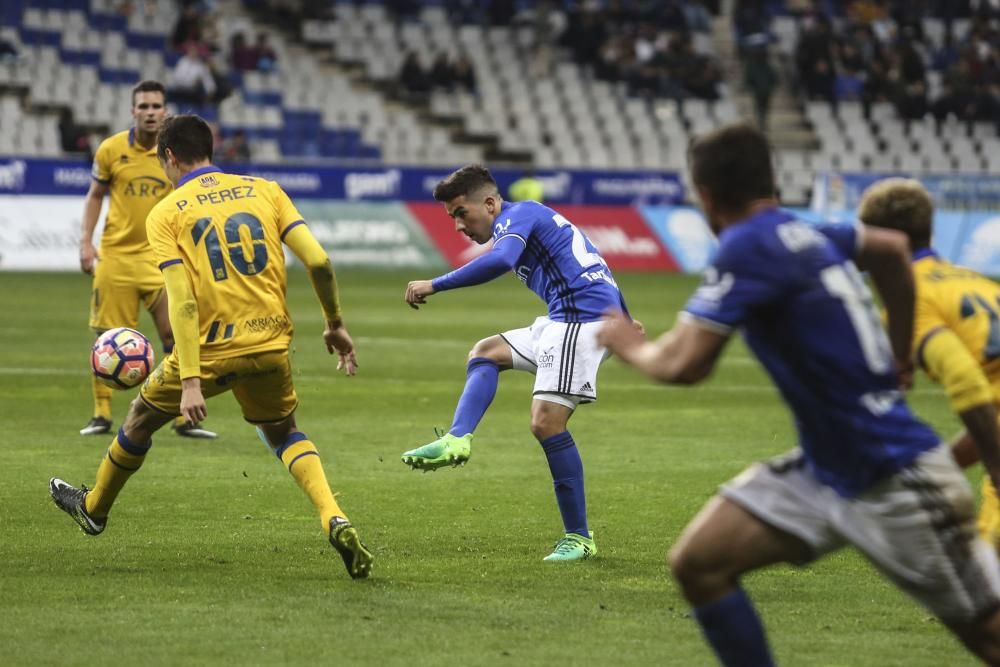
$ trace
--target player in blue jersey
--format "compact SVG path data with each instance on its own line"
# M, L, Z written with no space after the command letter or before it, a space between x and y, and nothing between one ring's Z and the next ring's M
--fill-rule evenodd
M716 655L724 665L773 665L761 621L738 582L744 573L781 562L803 564L848 544L854 545L887 577L933 612L979 657L990 664L1000 664L1000 568L992 548L975 536L973 495L967 481L938 437L910 413L899 390L899 379L908 375L915 300L906 237L890 230L845 226L811 227L778 207L767 139L751 126L734 124L694 141L689 151L690 172L707 218L721 241L717 256L674 328L652 342L634 332L624 314L610 314L598 340L650 378L689 385L709 376L733 331L741 328L745 341L769 373L795 417L799 448L779 459L752 467L725 485L685 530L671 554L671 569ZM855 263L868 270L888 312L889 334L886 338Z
M425 303L427 297L438 292L485 283L511 271L548 305L548 315L536 319L530 326L491 336L476 343L468 355L467 380L448 433L433 442L403 454L402 461L416 469L433 470L443 466L464 464L470 456L473 434L496 393L499 371L517 368L536 375L531 412L531 430L545 452L553 479L556 497L565 531L546 561L574 561L590 558L598 551L587 523L583 467L575 441L566 427L577 405L596 401L598 369L608 354L595 340L603 313L610 307L627 313L624 300L603 257L587 237L566 218L536 201L503 202L491 173L483 166L469 165L454 172L435 187L434 195L455 222L456 229L481 245L493 241L493 248L460 268L431 280L410 281L404 298L414 309Z

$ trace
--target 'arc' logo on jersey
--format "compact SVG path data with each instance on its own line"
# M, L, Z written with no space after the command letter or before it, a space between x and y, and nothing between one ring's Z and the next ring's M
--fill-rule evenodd
M209 188L219 186L219 181L214 176L210 175L206 175L199 179L199 184L203 187Z
M508 218L505 223L497 223L495 226L495 230L494 234L499 237L507 232L509 227L512 221Z
M130 196L160 198L167 186L167 184L164 180L150 176L141 176L130 181L125 185L124 194Z

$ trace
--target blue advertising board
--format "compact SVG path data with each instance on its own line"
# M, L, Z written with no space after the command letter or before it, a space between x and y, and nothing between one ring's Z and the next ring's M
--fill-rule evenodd
M920 175L918 179L933 197L935 203L932 244L937 252L947 260L990 276L1000 276L1000 178L987 176L957 175ZM814 213L829 220L853 220L862 195L867 188L877 181L898 174L840 173L824 173L816 176L812 206Z
M918 176L895 173L845 173L830 172L817 174L814 183L812 206L814 210L840 216L846 211L855 211L865 190L876 181L893 176L913 177L919 180L930 193L938 209L974 211L1000 210L1000 178L992 176L922 174Z
M360 201L431 201L434 187L451 170L401 167L357 168L320 166L243 164L226 166L231 171L276 180L292 197ZM537 171L536 176L543 184L547 203L615 205L672 204L683 202L684 189L678 174L671 172L643 171L614 172L571 170ZM85 194L90 182L90 165L79 161L15 158L0 158L0 194L65 195ZM498 168L492 171L502 193L523 173L519 170Z

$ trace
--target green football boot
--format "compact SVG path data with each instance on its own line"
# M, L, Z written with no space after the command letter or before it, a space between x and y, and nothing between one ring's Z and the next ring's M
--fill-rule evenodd
M551 562L578 561L589 559L597 554L597 547L591 531L590 539L574 533L568 533L557 541L551 554L542 560Z
M442 467L464 465L468 460L471 454L471 442L473 437L471 433L460 437L446 433L433 442L404 453L401 458L402 462L414 469L422 469L426 471L432 471Z

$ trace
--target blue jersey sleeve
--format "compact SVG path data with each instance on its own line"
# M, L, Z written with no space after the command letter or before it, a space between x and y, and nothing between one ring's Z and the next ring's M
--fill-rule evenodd
M436 292L482 284L498 277L512 268L525 248L514 238L508 240L496 241L493 248L489 251L477 257L460 268L432 280L432 286Z
M712 265L705 273L703 283L692 296L684 308L683 313L688 319L692 318L711 329L728 334L746 320L750 309L778 300L785 288L785 282L781 275L780 259L774 257L758 244L743 243L738 239L730 239L728 243L722 244Z
M861 235L860 236L858 226L846 224L825 224L816 226L816 229L829 239L842 255L844 258L854 260L856 256Z
M493 228L493 238L495 243L501 239L508 238L519 239L522 248L526 247L537 217L532 206L533 202L525 202L505 209L495 222Z

